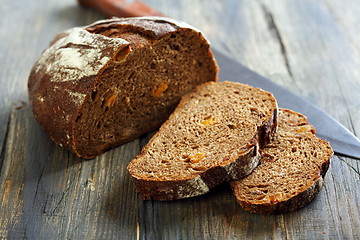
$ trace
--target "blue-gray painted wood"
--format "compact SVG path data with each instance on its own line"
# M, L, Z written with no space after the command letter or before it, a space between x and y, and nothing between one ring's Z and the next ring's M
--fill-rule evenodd
M53 143L33 118L27 99L27 77L34 62L56 33L71 27L88 24L102 17L93 10L78 7L75 0L33 0L21 1L3 0L0 6L1 19L0 24L0 150L0 239L245 239L360 239L360 163L343 157L334 157L325 180L325 187L312 203L300 210L289 214L270 216L259 216L244 212L233 197L227 184L223 184L204 196L169 202L142 201L135 191L126 168L129 161L138 154L151 135L146 136L112 150L92 160L80 159ZM202 30L216 48L318 106L333 116L359 137L360 127L360 47L359 35L360 7L357 0L341 1L334 0L320 1L274 1L223 0L205 1L147 0L147 2L169 16L186 21Z

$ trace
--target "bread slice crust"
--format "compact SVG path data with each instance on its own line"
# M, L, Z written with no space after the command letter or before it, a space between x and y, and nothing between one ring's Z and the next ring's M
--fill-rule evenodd
M269 144L261 150L261 157L259 166L249 175L242 179L230 182L231 187L238 202L244 210L257 214L275 214L289 212L299 209L309 203L320 191L324 183L324 178L329 166L331 157L333 152L329 143L316 137L314 128L303 115L287 109L280 109L279 113L277 133L273 136Z
M276 129L277 115L277 106L276 101L272 94L243 84L230 82L223 82L219 83L206 83L199 86L192 92L184 96L175 110L169 118L143 149L141 153L129 164L128 169L134 181L137 190L145 200L170 200L197 196L206 193L212 188L224 182L241 178L249 174L257 166L259 159L259 148L265 144Z

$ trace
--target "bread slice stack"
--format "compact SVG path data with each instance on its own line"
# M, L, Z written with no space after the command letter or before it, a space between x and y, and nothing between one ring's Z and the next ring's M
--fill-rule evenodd
M201 84L192 92L184 96L176 109L144 148L141 153L129 164L128 169L142 198L148 200L170 200L196 196L207 192L213 187L223 182L228 181L232 187L235 197L244 210L257 214L269 214L293 211L309 203L320 190L333 152L329 143L316 137L314 127L308 123L305 116L290 110L282 109L278 110L275 98L271 94L260 89L238 83L228 82L212 83Z

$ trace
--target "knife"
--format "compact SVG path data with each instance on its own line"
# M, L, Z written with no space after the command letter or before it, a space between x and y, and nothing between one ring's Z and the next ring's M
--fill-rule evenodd
M314 105L281 86L266 78L261 76L240 63L228 57L212 47L212 50L220 69L219 77L220 81L228 80L229 81L245 83L255 87L261 88L272 93L276 97L279 107L286 108L299 112L305 115L310 123L316 128L316 135L321 138L329 141L335 153L349 157L360 159L360 140L347 129L332 117ZM128 2L125 0L78 0L80 5L93 8L99 11L107 17L116 16L120 17L141 16L164 16L164 15L146 4L138 0Z

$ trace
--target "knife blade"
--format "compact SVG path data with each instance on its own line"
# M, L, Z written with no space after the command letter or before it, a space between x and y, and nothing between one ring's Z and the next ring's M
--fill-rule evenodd
M255 87L261 88L267 91L272 92L277 99L279 106L283 108L288 108L301 113L305 115L310 123L317 129L317 136L330 142L335 153L354 158L360 159L360 142L358 138L336 120L314 105L279 85L266 78L261 76L243 65L212 48L215 57L220 68L219 79L224 80L246 83ZM97 10L106 16L112 16L125 17L149 15L164 16L164 15L143 2L139 0L129 3L125 0L78 0L79 4L83 6L90 7Z
M255 87L261 88L272 93L277 100L279 107L286 108L299 112L305 115L310 123L316 128L316 135L325 140L329 141L335 153L354 158L360 159L360 140L336 120L316 106L281 86L251 70L240 63L228 57L212 47L212 49L220 69L219 76L220 81L228 80L229 81L245 83Z

